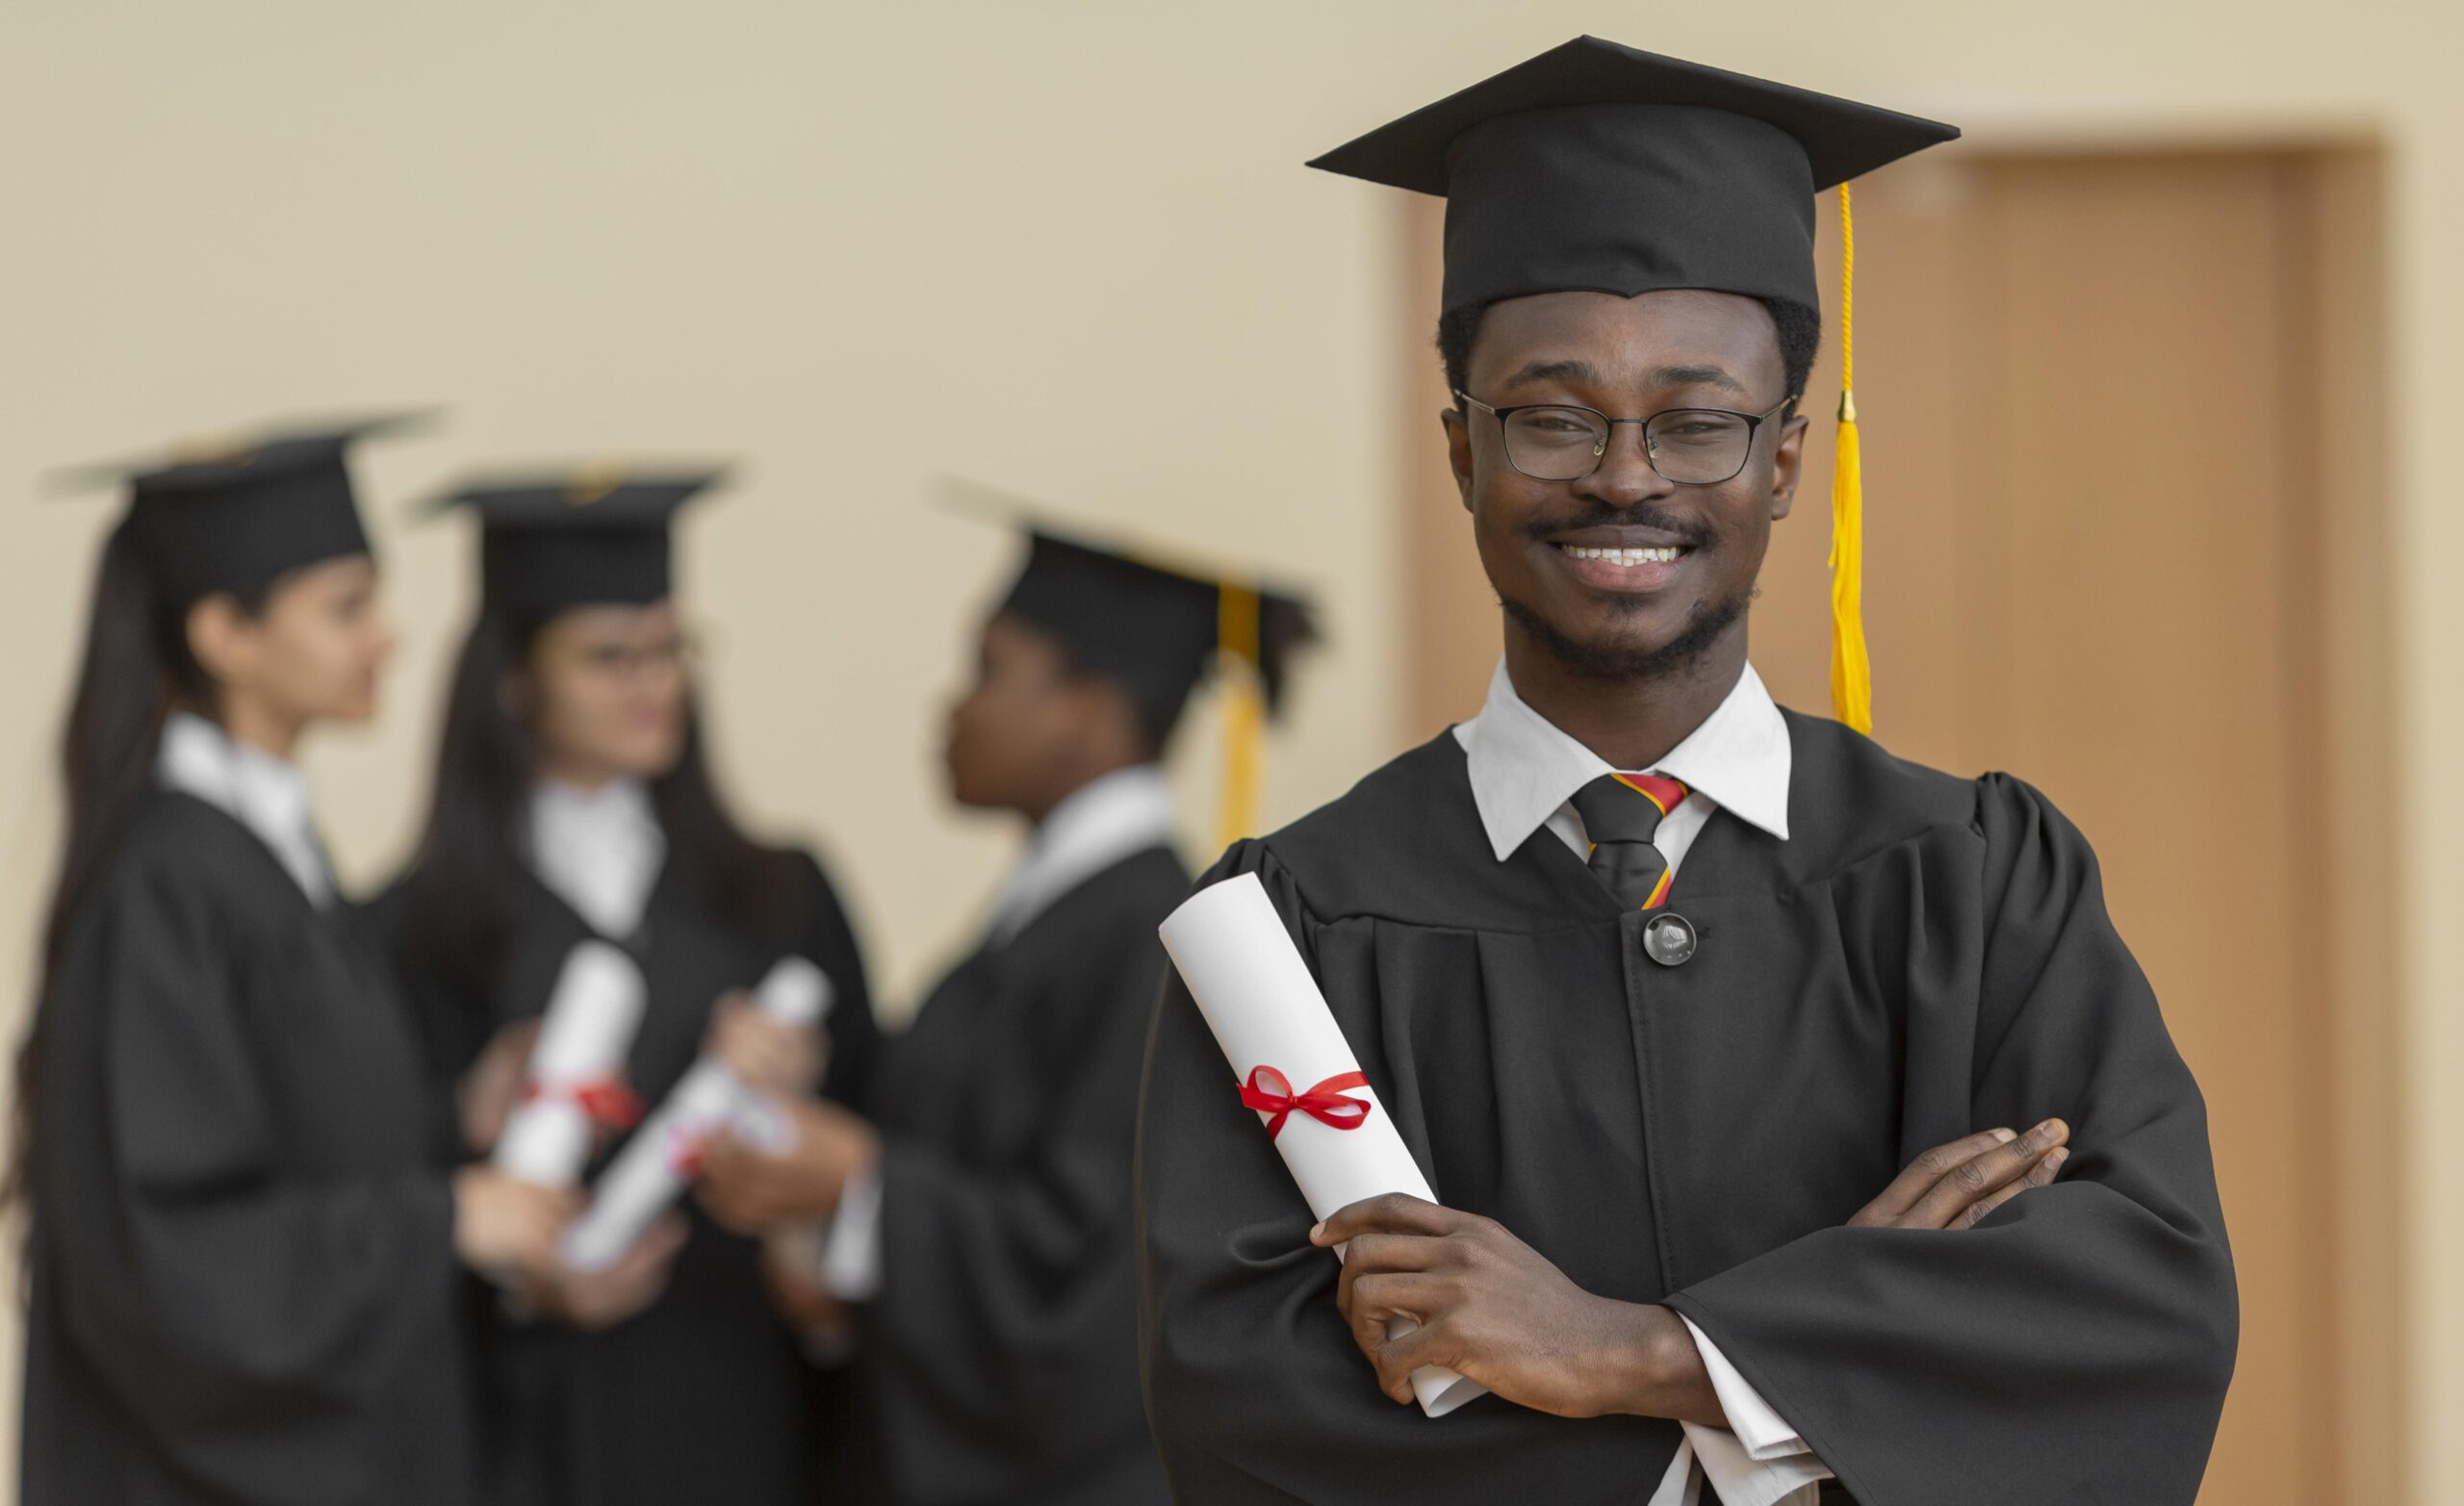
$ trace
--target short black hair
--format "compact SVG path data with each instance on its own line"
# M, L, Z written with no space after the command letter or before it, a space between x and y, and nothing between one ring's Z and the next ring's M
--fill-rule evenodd
M1788 298L1767 297L1758 299L1771 317L1777 332L1791 405L1804 395L1820 344L1821 324L1819 310ZM1446 313L1438 321L1436 341L1450 394L1467 390L1470 352L1489 304L1476 302Z

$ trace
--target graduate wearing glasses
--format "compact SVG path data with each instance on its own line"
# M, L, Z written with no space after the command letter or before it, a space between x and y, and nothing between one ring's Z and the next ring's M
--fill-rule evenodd
M2104 906L2090 845L2042 794L2006 774L1961 779L1897 759L1869 738L1854 404L1841 412L1834 721L1778 708L1748 659L1749 610L1770 532L1792 513L1807 419L1797 412L1821 332L1811 256L1816 193L1957 134L1930 121L1581 38L1337 148L1316 166L1447 198L1440 349L1454 396L1440 428L1479 557L1502 604L1502 657L1480 713L1372 773L1339 802L1224 855L1207 880L1253 874L1277 908L1437 1201L1390 1194L1313 1221L1185 988L1168 984L1154 1029L1141 1125L1142 1339L1150 1415L1179 1499L1215 1502L1864 1501L1886 1506L2193 1499L2234 1364L2238 1310L2199 1094ZM1435 1419L1411 1407L1413 1369L1446 1366L1494 1392Z
M453 1107L471 1148L486 1148L501 1127L564 957L585 939L614 943L640 964L648 998L624 1078L642 1103L657 1105L702 1053L715 1018L788 954L815 962L833 984L828 1034L775 1069L804 1089L849 1096L864 1081L875 1038L863 965L836 893L811 855L747 836L719 795L672 570L674 520L720 478L706 467L659 472L564 471L472 480L444 500L478 517L481 603L454 671L424 833L413 865L375 908L412 991L440 1104ZM467 1310L478 1351L480 1457L490 1499L507 1506L626 1506L719 1499L747 1506L809 1506L820 1485L816 1385L796 1334L770 1303L759 1243L720 1228L686 1206L656 1226L607 1270L563 1269L524 1303L473 1284Z

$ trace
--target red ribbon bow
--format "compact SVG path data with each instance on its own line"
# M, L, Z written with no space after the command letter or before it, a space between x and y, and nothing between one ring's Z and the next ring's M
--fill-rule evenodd
M1298 1095L1293 1094L1288 1079L1272 1066L1256 1065L1240 1090L1242 1101L1248 1108L1273 1115L1266 1124L1270 1139L1278 1136L1289 1114L1296 1109L1335 1130L1349 1131L1357 1128L1367 1119L1371 1107L1367 1102L1345 1095L1341 1089L1369 1086L1365 1073L1356 1070L1331 1076Z
M569 1099L594 1122L610 1130L628 1130L639 1123L645 1113L642 1099L626 1085L613 1078L603 1077L559 1084L532 1081L526 1084L522 1098L526 1102L542 1098Z

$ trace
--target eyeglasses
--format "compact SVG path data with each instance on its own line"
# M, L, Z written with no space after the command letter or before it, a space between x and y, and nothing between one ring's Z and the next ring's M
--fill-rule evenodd
M1672 408L1643 418L1614 419L1589 407L1556 404L1492 407L1456 389L1455 398L1498 420L1508 460L1518 472L1542 481L1573 481L1590 475L1602 462L1616 425L1641 424L1647 460L1665 480L1689 485L1710 485L1730 481L1745 468L1758 427L1787 408L1795 399L1789 396L1758 416L1707 408Z
M700 656L700 644L690 635L680 634L658 642L641 645L601 642L579 645L573 655L585 672L618 680L630 680L647 672L691 671Z

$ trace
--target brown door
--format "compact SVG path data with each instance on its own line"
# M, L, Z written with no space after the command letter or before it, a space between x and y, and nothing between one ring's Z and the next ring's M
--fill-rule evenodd
M2391 1483L2338 1438L2372 1392L2347 1325L2381 1320L2339 1294L2378 1257L2347 1251L2366 1190L2338 1179L2378 1121L2341 1103L2338 1071L2376 1037L2335 1011L2378 1008L2350 985L2374 965L2352 895L2368 892L2366 843L2374 743L2351 727L2384 709L2359 691L2378 644L2331 616L2366 585L2378 498L2366 476L2374 410L2350 390L2370 353L2358 345L2348 279L2372 268L2349 242L2348 164L2304 153L1967 155L1888 171L1859 191L1859 400L1866 462L1868 607L1879 738L1901 754L1962 773L2007 768L2045 789L2098 847L2115 916L2156 985L2176 1039L2204 1087L2243 1299L2244 1344L2204 1499L2308 1503ZM1827 712L1830 419L1837 398L1833 348L1808 405L1819 417L1798 510L1780 529L1754 617L1755 659L1783 703ZM1495 612L1459 523L1412 530L1424 543L1412 589L1416 735L1474 709L1496 650ZM1416 349L1412 514L1427 524L1453 505L1429 416L1441 400ZM1413 276L1426 286L1433 232L1424 212L1412 228Z

